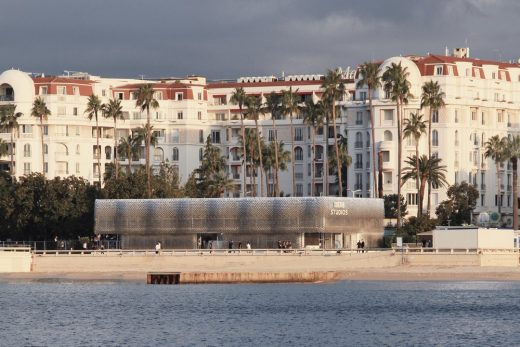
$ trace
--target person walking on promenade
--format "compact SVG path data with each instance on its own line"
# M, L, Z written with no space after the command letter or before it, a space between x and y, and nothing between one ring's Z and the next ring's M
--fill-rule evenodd
M357 253L359 253L361 249L361 242L359 239L357 242Z
M210 254L214 253L213 252L212 248L213 250L213 245L212 241L209 241L208 246L208 247L210 250Z
M364 240L361 240L361 247L362 253L365 253L364 246L365 248L365 244Z
M158 240L155 246L155 250L156 254L159 254L161 249L161 244Z

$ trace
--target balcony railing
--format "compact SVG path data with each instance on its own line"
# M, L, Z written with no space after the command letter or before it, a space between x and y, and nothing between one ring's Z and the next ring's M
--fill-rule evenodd
M355 168L358 169L362 169L363 167L362 162L356 162L355 164Z
M14 96L8 95L0 95L0 101L14 101Z
M232 179L240 179L240 173L233 173L232 177L234 178Z
M295 173L295 179L298 180L303 180L304 174L300 172L296 172L298 173Z
M362 183L357 183L354 185L354 189L357 190L361 190L362 188Z
M481 184L481 190L486 190L486 184Z
M363 144L363 141L355 141L355 148L362 148Z

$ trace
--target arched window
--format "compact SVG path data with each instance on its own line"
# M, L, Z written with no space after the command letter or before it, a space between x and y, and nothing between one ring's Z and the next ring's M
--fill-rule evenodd
M164 152L162 148L158 147L154 149L154 161L159 162L163 162L164 160Z
M105 152L106 160L111 160L111 148L110 146L106 146L105 148Z
M392 137L392 132L388 130L387 129L384 133L384 141L392 141L393 135Z
M24 157L31 157L31 145L29 144L25 144L24 147Z
M459 146L459 134L457 129L455 132L454 138L454 142L455 146Z
M438 123L439 121L439 115L438 110L434 110L432 113L432 123Z
M172 160L174 161L178 161L179 159L179 151L177 147L174 147L172 153Z
M295 147L294 154L295 160L298 161L302 161L303 159L303 149L300 147Z
M238 161L240 160L239 149L235 147L230 150L230 159L233 161Z
M434 146L438 146L439 144L439 139L438 132L437 130L433 130L432 133L432 145Z
M361 148L363 145L362 138L362 134L361 132L357 132L355 136L355 148Z

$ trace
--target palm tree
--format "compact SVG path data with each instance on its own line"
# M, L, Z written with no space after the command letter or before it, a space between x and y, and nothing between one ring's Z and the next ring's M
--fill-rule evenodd
M281 100L280 95L272 92L266 97L266 101L264 109L264 113L270 113L272 121L273 127L273 133L274 137L273 139L274 143L278 143L277 136L276 123L276 119L281 112L280 104ZM279 160L278 145L272 147L274 147L275 166L274 164L274 195L275 197L279 196Z
M292 86L287 90L283 90L281 100L282 113L285 115L289 115L290 119L291 145L292 146L291 151L292 175L292 196L295 196L295 171L294 154L295 148L294 144L295 140L294 136L293 119L293 114L299 112L299 98L297 94L297 89L294 93L292 90Z
M258 125L258 120L263 111L262 103L260 97L248 97L246 104L247 108L246 112L248 119L253 119L255 122L256 132L257 148L259 157L259 161L261 178L261 196L264 197L265 195L264 185L264 181L263 177L264 173L263 167L262 148L260 138L261 137L260 132Z
M505 145L504 149L505 157L511 161L513 172L513 230L517 231L519 226L518 211L518 172L517 161L520 156L520 135L504 138Z
M38 118L40 122L41 142L42 167L42 173L45 178L44 159L44 143L43 138L44 140L43 122L44 118L46 120L49 115L51 115L51 111L47 107L45 102L40 96L34 100L32 109L31 110L31 116Z
M417 158L416 156L408 157L406 161L405 161L409 166L404 169L403 174L403 182L413 179L419 182L418 191L418 210L422 211L425 187L428 182L434 185L443 187L448 185L445 174L446 174L446 166L440 164L442 160L436 157L430 158L423 154L421 157ZM418 217L420 216L418 212Z
M101 187L101 166L100 161L101 155L101 151L99 143L99 138L100 134L98 124L98 115L102 110L102 105L101 101L97 95L91 94L88 99L87 105L87 109L85 111L89 120L95 119L96 125L96 148L98 152L97 154L97 158L99 174L99 183Z
M425 83L422 87L421 104L421 108L425 107L429 107L428 132L428 157L431 158L431 150L432 140L431 136L432 130L432 122L433 112L438 112L439 109L445 105L443 98L444 98L445 94L440 90L440 86L437 81L430 81ZM431 184L429 184L428 189L428 197L427 212L428 216L430 215L431 201Z
M234 90L231 96L230 101L231 103L239 106L240 113L241 127L242 138L244 139L246 135L245 134L244 118L245 116L243 112L243 107L246 103L247 99L246 93L242 87L239 87ZM243 142L242 152L244 156L242 163L243 181L243 196L246 196L246 174L247 158L247 154L245 146L245 142Z
M114 122L114 149L116 149L118 140L116 135L117 131L117 120L119 119L124 120L121 103L120 99L112 99L106 104L102 105L103 116L106 118L112 118ZM118 178L118 165L117 150L115 150L114 153L115 177Z
M146 130L151 131L152 128L150 122L150 108L155 109L159 108L159 102L155 99L154 94L154 90L152 84L145 84L140 86L136 94L136 107L139 107L141 111L146 111L147 117ZM147 190L148 198L151 198L152 193L151 188L151 181L150 158L150 148L151 144L150 141L152 137L151 133L148 133L145 137L145 154L146 162L147 184Z
M495 161L497 176L497 182L498 202L497 200L498 208L498 214L501 214L502 195L501 188L501 179L500 166L503 161L507 159L505 156L505 147L506 143L505 139L500 139L499 135L495 135L487 139L489 140L485 143L485 147L484 158L491 158Z
M359 71L361 76L357 84L358 89L364 87L362 86L367 86L368 90L369 109L371 128L372 157L373 185L373 196L376 196L377 186L377 177L376 173L377 169L376 160L375 128L375 123L373 111L372 106L372 97L373 91L380 87L381 83L379 75L380 71L379 68L379 64L370 62L365 62L360 66ZM379 198L383 198L383 196L379 196Z
M23 115L21 112L16 112L16 105L12 104L8 105L0 106L0 123L2 127L8 129L10 133L10 174L14 176L14 133L16 129L17 131L19 124L17 119Z
M324 97L329 99L330 101L331 112L333 124L334 138L334 143L336 156L336 160L338 172L339 190L339 196L341 197L343 193L342 181L341 164L339 156L340 156L338 144L337 132L336 123L336 102L344 95L345 91L345 87L342 81L342 74L339 68L332 70L328 70L323 82L321 86L324 90Z
M336 167L338 172L343 170L343 166L347 169L351 165L352 161L352 157L348 153L347 129L344 130L344 135L340 134L338 139L339 159L339 165L337 164L336 160L336 155L332 155L329 153L328 161L332 167ZM339 181L340 177L339 172L337 178Z
M315 145L316 129L321 126L323 126L323 114L322 109L321 102L315 103L311 100L305 102L304 113L304 123L308 125L311 129L312 133L312 155L311 162L312 160L311 173L311 196L314 196L315 182L315 166L316 156Z
M402 121L401 117L402 111L402 105L408 103L408 99L412 96L410 92L411 84L407 79L409 74L406 67L403 67L400 62L398 64L394 63L387 67L386 71L383 73L382 78L384 89L390 96L391 100L396 103L397 116L398 138L398 189L397 196L401 196L402 179L401 178L402 148ZM400 229L401 215L398 213L397 220L397 232ZM397 199L397 210L400 211L400 199Z
M411 113L410 118L404 119L404 125L403 134L405 139L411 137L414 139L416 152L415 156L416 160L416 169L419 170L419 142L421 135L426 133L426 122L422 120L422 116L417 113ZM419 195L419 175L416 178L416 187L418 191L418 197ZM422 203L417 212L417 217L420 217L422 214Z
M122 137L119 141L119 145L117 147L117 151L120 156L126 156L128 160L127 174L130 175L131 173L131 162L133 158L138 156L141 144L136 136L129 135L125 138Z

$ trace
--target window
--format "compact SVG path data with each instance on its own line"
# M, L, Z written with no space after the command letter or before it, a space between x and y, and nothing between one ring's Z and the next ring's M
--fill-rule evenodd
M22 125L22 133L25 134L32 134L32 125Z
M44 162L44 172L47 173L48 173L48 162Z
M303 184L300 183L295 185L296 189L295 195L298 197L302 197L303 195Z
M477 113L476 109L472 109L471 112L471 119L472 121L476 121L477 119Z
M225 113L216 113L216 115L215 116L217 121L224 121L226 120Z
M124 98L124 93L122 92L118 92L114 94L116 94L116 99L121 100L125 99Z
M362 134L361 132L357 132L355 136L355 148L361 148L363 147Z
M491 79L496 79L496 72L492 72L491 77L493 78Z
M46 144L44 144L43 147L44 154L48 154L48 145Z
M182 120L183 118L183 112L181 111L179 112L177 112L177 118L178 120Z
M111 148L110 146L106 146L105 149L105 156L106 160L111 160Z
M455 131L454 140L454 144L455 146L459 146L459 135L458 130Z
M199 92L197 95L198 95L198 100L202 100L202 93Z
M363 123L363 112L361 111L357 111L356 114L356 119L355 124L358 125L362 125Z
M484 125L485 125L485 114L483 111L481 114L481 124Z
M199 130L199 143L204 143L204 139L203 130Z
M362 174L360 173L356 173L355 176L355 184L354 188L357 190L361 190L362 188Z
M361 101L365 101L367 97L367 92L363 91L361 92L360 93L360 99Z
M181 92L177 92L175 95L175 100L180 101L184 100L183 99L183 93Z
M24 163L24 175L29 175L31 172L31 163Z
M432 145L434 146L438 146L439 144L439 139L438 132L437 130L433 130L432 133Z
M76 163L75 166L75 170L76 174L79 174L80 172L80 163Z
M172 153L172 160L174 161L178 161L179 159L179 151L177 147L174 147Z
M216 144L220 144L220 131L218 130L212 130L211 134L212 138L212 143Z
M362 169L363 167L363 162L362 164L363 157L361 153L357 153L356 155L355 168L358 169ZM358 187L357 189L359 189Z
M76 116L78 115L78 108L77 107L73 107L73 115Z
M455 123L458 123L459 121L458 110L455 110L455 115L454 119Z
M131 114L133 114L133 119L136 120L140 119L141 117L141 113L136 111L135 111Z
M24 157L31 157L31 145L29 144L25 144L24 147Z
M384 133L384 141L392 141L393 135L392 137L392 132L388 130L387 129Z
M408 193L407 195L407 199L408 205L418 205L418 198L417 193Z
M80 145L78 145L80 144L76 145L76 154L79 155L80 153Z
M105 97L106 97L106 91L104 88L102 91L102 96Z
M198 120L202 120L202 113L203 112L199 111L197 113L197 118Z
M274 141L275 139L276 131L272 129L269 129L268 132L268 141Z
M438 75L443 75L443 67L442 65L440 66L436 66L435 69L435 74Z
M387 122L393 122L393 110L383 110L384 117L384 121Z
M43 128L43 133L46 137L48 134L48 125L44 125Z
M40 89L40 95L47 95L48 93L48 87L46 86L41 86Z
M164 160L164 152L162 148L158 147L154 149L154 161L157 162L163 162Z
M171 134L171 141L174 143L179 143L179 129L172 129L171 132L172 136Z
M57 93L60 95L66 95L66 87L64 86L58 86L57 89Z
M73 95L79 95L79 88L77 86L73 86L72 89Z
M303 149L300 147L295 147L294 154L296 162L297 161L302 161L303 159Z
M439 123L439 117L438 110L434 110L432 113L432 123Z
M80 136L80 127L78 126L75 127L75 132L76 136Z
M294 139L296 141L303 141L303 128L295 128Z
M200 148L199 151L199 161L202 161L203 159L203 148Z
M155 95L155 99L158 100L162 100L163 95L162 92L163 91L159 91L154 93Z
M390 162L390 152L388 151L382 151L383 162Z

